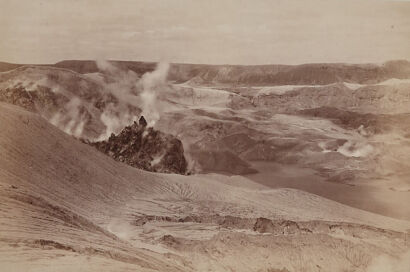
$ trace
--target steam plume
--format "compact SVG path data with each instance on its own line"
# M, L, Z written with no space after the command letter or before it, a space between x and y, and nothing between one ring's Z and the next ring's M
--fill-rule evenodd
M141 113L147 121L149 126L154 126L156 122L160 119L161 111L160 102L158 98L158 94L160 90L166 88L166 80L169 68L169 64L165 63L159 63L155 71L144 74L140 79L135 72L129 70L125 71L113 65L107 61L98 60L96 63L98 68L103 71L106 77L103 83L104 87L104 91L107 95L111 95L117 99L118 103L109 103L105 108L100 118L102 122L106 127L105 132L100 135L97 140L103 140L109 137L113 133L117 133L126 126L137 120L137 114Z
M395 258L385 255L383 255L375 259L374 260L367 269L366 271L369 272L408 272L410 268L410 251L407 251L406 253L397 258Z
M144 74L142 78L142 82L143 90L141 94L141 99L142 103L141 105L142 109L142 113L145 117L148 123L148 126L154 126L156 122L160 119L161 110L160 103L158 99L158 92L161 91L161 88L166 88L166 80L168 73L169 67L169 63L159 63L155 71L148 73Z
M86 117L84 113L81 109L82 104L80 99L77 97L73 97L64 107L63 111L58 112L51 118L50 122L54 125L58 127L68 134L73 135L76 137L80 137L82 135L85 123L86 123Z
M374 149L371 145L364 142L355 142L347 141L343 146L339 147L337 151L343 155L349 157L366 157L370 155L374 150Z

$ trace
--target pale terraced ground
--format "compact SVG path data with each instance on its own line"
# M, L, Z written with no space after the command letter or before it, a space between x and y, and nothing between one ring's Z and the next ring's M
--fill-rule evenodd
M259 170L259 176L252 179L273 188L286 186L314 193L357 208L401 219L410 219L409 184L409 140L395 131L386 134L366 135L359 129L347 129L335 124L329 119L315 117L275 113L278 109L275 104L266 107L251 105L240 107L233 102L236 94L231 97L224 91L209 88L191 87L184 85L185 91L180 94L180 100L176 99L178 87L174 87L171 97L177 103L171 107L164 107L164 113L156 125L158 129L174 134L182 140L187 154L194 149L190 149L189 145L194 143L203 150L224 148L223 144L212 146L215 142L239 133L248 136L238 140L238 146L251 144L249 138L259 141L255 146L244 150L232 148L243 159L251 163L253 168ZM297 180L287 175L273 181L269 179L270 171L258 166L259 160L264 160L263 164L271 164L274 169L276 163L281 163L282 171L290 168L302 173L312 169L312 174L303 181L303 176L292 184L282 185L290 179ZM373 86L398 87L407 86L408 80L390 80ZM349 141L335 150L327 149L325 145L334 146L336 139ZM256 87L246 95L257 96ZM194 170L201 171L201 165L193 163ZM274 86L279 89L293 86ZM230 165L224 169L229 173ZM289 145L281 151L281 145L286 146ZM218 97L219 104L214 103ZM292 144L298 145L292 149ZM340 106L337 102L333 106ZM354 87L347 84L350 89ZM282 151L281 155L275 154ZM362 192L366 195L363 199Z
M36 115L7 104L0 104L0 271L273 271L284 267L290 271L353 271L365 271L377 256L386 255L398 257L409 249L408 235L404 234L410 227L410 222L397 220L352 208L309 193L291 189L270 189L254 183L243 177L226 177L214 174L206 175L184 176L148 173L114 161L103 154L65 134ZM203 222L177 222L188 215L194 215L200 218L229 216L252 220L259 217L303 221L320 220L312 224L312 232L299 231L291 234L261 234L250 228L238 225L224 226L215 221ZM320 221L349 222L399 231L395 232L355 225L357 230L352 232L347 224L332 230L329 225L340 223L327 223ZM146 215L167 216L173 220L154 219L142 225L135 224L137 219Z

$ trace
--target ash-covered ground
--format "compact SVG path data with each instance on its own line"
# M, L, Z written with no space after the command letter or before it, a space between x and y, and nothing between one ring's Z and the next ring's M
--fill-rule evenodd
M92 61L64 61L53 65L1 65L0 82L0 184L1 188L0 262L7 271L74 271L80 269L102 271L375 271L381 267L405 271L409 267L410 193L410 63L406 61L387 62L382 65L313 64L290 66L231 66Z

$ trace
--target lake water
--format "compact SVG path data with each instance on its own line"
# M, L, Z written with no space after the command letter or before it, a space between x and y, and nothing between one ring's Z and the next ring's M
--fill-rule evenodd
M254 174L244 175L249 179L272 188L292 188L302 190L311 193L354 207L376 213L400 219L405 219L410 220L410 207L409 202L410 196L410 192L399 192L373 186L363 185L351 185L328 182L318 175L313 169L303 168L291 165L287 165L270 162L253 162L252 167L260 172Z

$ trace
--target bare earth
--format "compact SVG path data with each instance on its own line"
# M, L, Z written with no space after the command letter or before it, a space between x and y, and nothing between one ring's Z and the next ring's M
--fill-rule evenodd
M0 251L0 262L5 271L72 271L76 270L97 271L313 271L365 271L372 268L375 262L393 262L406 267L406 253L410 248L408 236L410 222L391 218L354 208L300 190L283 188L271 189L243 177L212 174L185 176L170 174L156 174L142 171L117 162L57 129L35 114L7 104L0 104L0 166Z

